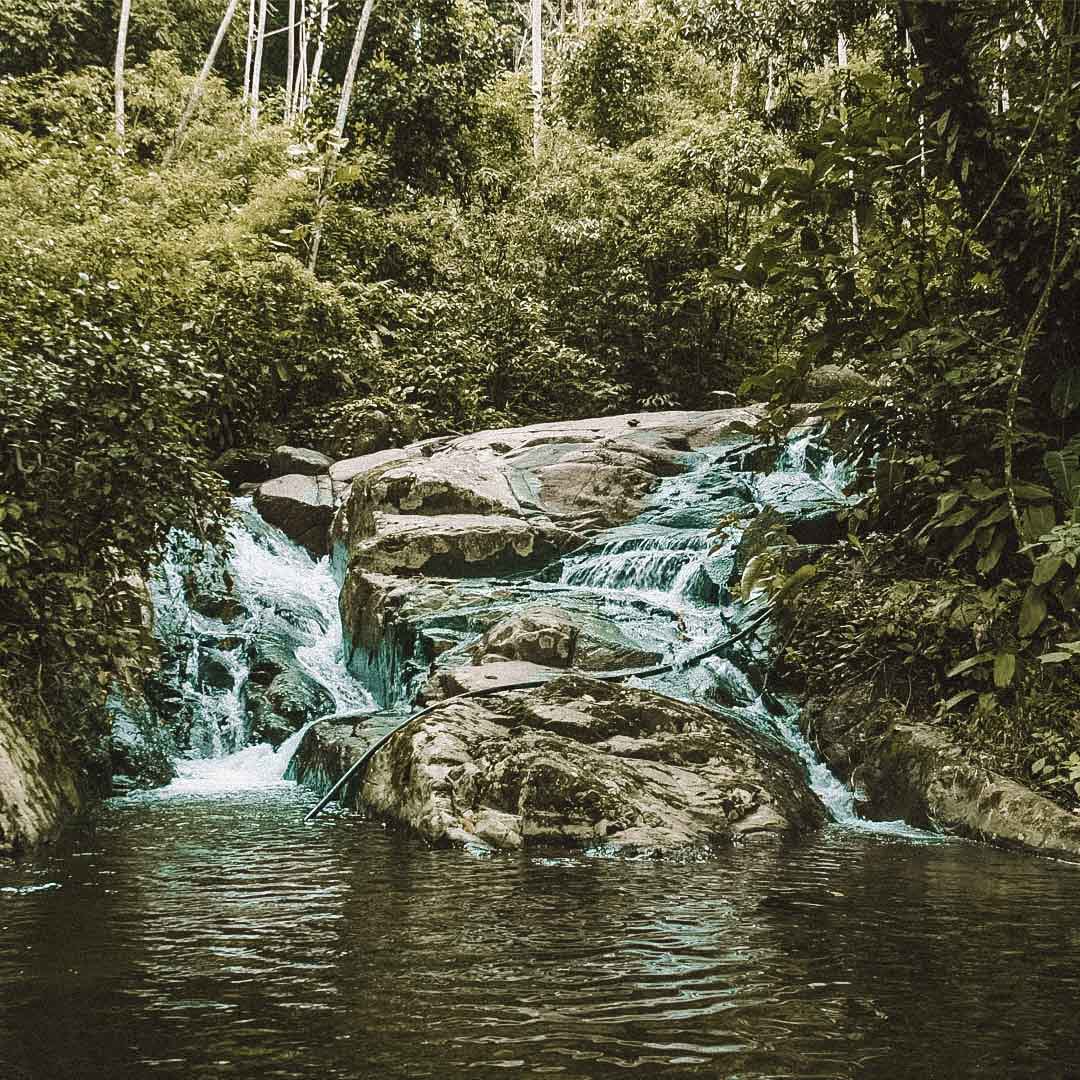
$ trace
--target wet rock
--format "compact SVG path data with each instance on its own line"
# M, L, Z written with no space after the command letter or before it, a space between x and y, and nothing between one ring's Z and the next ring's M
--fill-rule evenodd
M486 632L471 651L478 663L488 663L496 659L521 660L550 667L569 668L585 671L601 671L652 666L660 661L661 653L640 647L628 638L616 625L605 619L548 605L537 604L517 611L500 620Z
M758 498L782 518L791 534L801 543L811 544L833 542L842 536L837 514L848 504L838 493L816 480L784 473L778 473L759 478L757 485Z
M295 475L317 476L328 472L332 464L331 458L313 449L292 447L284 445L276 448L271 455L269 465L269 476L273 478Z
M329 550L329 532L333 517L332 485L328 475L322 476L291 474L268 481L260 486L254 498L255 507L267 522L281 529L289 537L306 548L315 557L326 555Z
M410 827L434 843L474 843L503 849L555 845L657 853L722 846L757 835L787 836L822 824L822 809L808 789L801 766L787 751L709 711L643 690L576 676L560 676L538 689L449 702L393 738L372 760L364 776L347 795L347 800ZM301 774L328 778L356 754L356 748L342 754L334 725L318 725L310 731L298 757L307 763Z
M875 706L867 687L850 687L827 701L811 701L803 710L801 721L807 734L832 770L862 792L861 814L873 820L903 820L915 826L1051 856L1080 859L1080 818L1030 789L969 759L948 733L928 723L899 721Z
M274 675L265 688L253 680L248 683L245 696L250 728L250 741L254 743L269 743L276 748L290 736L310 721L333 713L334 699L323 687L294 666Z
M235 683L234 677L227 660L216 650L202 646L199 651L199 683L204 688L221 689L228 690L233 688Z

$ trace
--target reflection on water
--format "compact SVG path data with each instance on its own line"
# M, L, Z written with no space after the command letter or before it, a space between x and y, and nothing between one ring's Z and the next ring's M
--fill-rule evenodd
M377 824L331 818L302 826L311 795L281 783L230 795L177 792L171 799L120 799L109 806L91 833L50 854L0 870L0 1071L4 1079L204 1077L376 1078L464 1076L653 1077L1074 1077L1080 1058L1080 869L960 844L927 847L834 829L799 847L734 850L700 863L632 862L559 855L478 859L458 851L432 851Z

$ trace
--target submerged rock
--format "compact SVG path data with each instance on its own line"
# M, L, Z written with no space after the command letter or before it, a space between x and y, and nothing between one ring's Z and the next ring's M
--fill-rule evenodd
M823 823L823 810L808 788L802 765L786 750L719 714L648 691L580 676L558 675L541 688L450 701L396 736L374 757L347 800L414 829L433 843L476 843L499 849L557 845L657 853L722 846L757 835L791 836ZM322 783L338 774L359 752L358 746L342 754L343 727L323 723L310 730L294 762L294 776Z

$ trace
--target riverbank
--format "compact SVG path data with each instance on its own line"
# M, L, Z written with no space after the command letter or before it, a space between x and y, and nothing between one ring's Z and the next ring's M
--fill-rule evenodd
M1080 795L1070 774L1069 754L1080 744L1080 686L1059 677L1053 682L1031 665L1010 689L997 688L989 666L962 664L992 632L991 605L979 584L916 559L904 559L893 545L879 537L862 545L839 544L817 555L818 575L784 606L777 671L785 686L802 699L801 728L832 769L859 791L860 811L873 819L903 818L913 824L1049 855L1080 858Z

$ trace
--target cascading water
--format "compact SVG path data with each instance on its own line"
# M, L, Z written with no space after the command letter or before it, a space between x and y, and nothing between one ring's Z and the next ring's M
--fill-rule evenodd
M758 620L765 599L759 591L746 603L731 596L728 587L742 534L751 517L771 507L787 519L829 520L848 499L844 493L852 471L819 446L814 432L805 432L785 445L772 472L752 475L737 468L729 447L708 448L687 472L664 482L653 498L653 505L636 523L597 537L588 549L563 561L559 585L601 598L607 616L618 620L643 646L666 648L676 661L675 670L639 682L664 694L724 709L749 727L785 745L804 762L812 788L838 825L923 840L937 838L900 821L872 822L858 817L855 793L824 766L797 727L797 709L766 691L767 675L756 684L748 671L767 672L770 624L765 622L724 654L690 666L684 663ZM715 498L719 490L730 509L730 529L716 529ZM649 602L651 614L645 615L631 605L635 598ZM663 522L682 521L682 528Z
M333 712L374 710L372 696L344 669L337 586L326 558L317 561L278 530L265 523L246 498L235 501L237 520L229 529L227 558L183 535L176 535L150 586L155 610L155 630L168 660L166 692L156 695L176 727L187 728L185 753L177 763L177 778L159 794L215 792L279 783L302 735L303 728L284 738L283 723L291 730Z
M731 594L729 586L747 524L767 509L794 523L834 520L850 472L819 446L812 431L789 441L771 472L752 472L740 468L741 456L724 444L697 452L688 471L665 480L637 521L602 534L557 565L557 578L517 586L520 599L550 595L616 622L632 642L675 659L673 670L639 682L662 693L724 710L750 728L784 744L805 763L811 786L836 822L848 827L925 839L927 835L900 822L872 823L858 817L855 794L820 762L798 728L796 709L767 691L770 624L761 619L765 598L759 591L745 603ZM344 667L337 603L338 585L325 558L318 562L259 517L247 499L236 500L238 519L230 531L231 552L225 561L189 538L177 536L151 585L159 634L173 660L173 689L191 720L188 751L165 795L247 789L280 782L304 731L297 731L276 746L262 740L252 714L263 699L265 679L291 660L310 697L305 723L332 713L376 710L372 696ZM688 662L735 635L732 647L701 662Z

